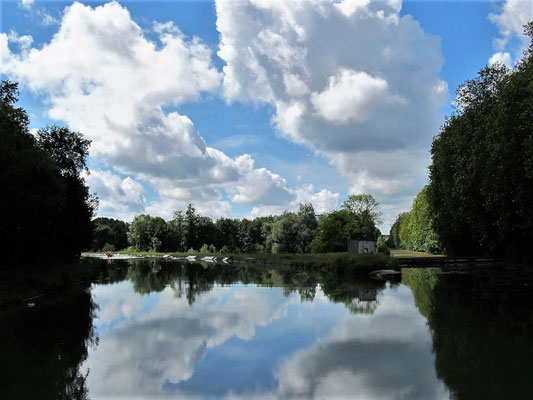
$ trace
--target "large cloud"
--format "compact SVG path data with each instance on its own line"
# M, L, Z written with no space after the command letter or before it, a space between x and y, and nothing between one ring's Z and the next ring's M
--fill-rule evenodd
M196 203L199 210L216 216L229 213L231 204L222 199L224 189L231 188L231 200L241 204L270 205L288 204L297 196L281 177L265 169L254 169L252 159L246 155L232 159L216 149L208 147L188 117L166 109L186 102L199 100L203 92L217 92L223 75L212 65L212 51L197 38L187 39L173 23L155 23L151 33L158 37L156 41L149 40L124 7L114 2L93 8L77 3L65 8L58 32L41 48L30 48L32 37L0 34L1 71L36 93L43 94L49 103L49 115L52 119L66 122L70 128L84 133L93 141L90 155L124 175L131 175L132 179L150 182L161 198L146 208L169 216L173 210L167 207L182 207L190 202ZM118 210L112 203L128 203L131 211L137 211L142 202L124 199L119 176L98 170L90 181L100 192L103 212ZM20 52L10 52L9 43L19 45ZM259 182L263 185L261 192L251 188ZM112 183L120 186L115 191L111 187ZM103 197L104 192L113 198Z
M273 104L275 111L273 120L279 131L292 141L305 144L329 158L346 176L354 191L371 191L389 207L405 202L401 196L406 193L412 198L425 182L431 138L438 130L440 111L447 94L447 84L438 78L443 61L438 38L427 35L411 16L400 16L401 2L344 1L336 4L322 1L289 2L258 0L241 1L219 0L216 4L218 29L221 35L219 55L225 62L223 82L224 94L228 100L257 101ZM410 168L414 161L419 169Z

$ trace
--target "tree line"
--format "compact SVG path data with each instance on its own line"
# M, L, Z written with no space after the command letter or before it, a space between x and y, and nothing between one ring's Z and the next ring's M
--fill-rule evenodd
M410 211L406 212L400 213L391 228L387 245L393 248L414 250L415 251L421 251L434 254L442 251L442 246L436 233L433 227L433 219L427 195L428 189L427 184L417 195L414 200Z
M502 64L496 64L483 68L474 79L468 80L457 89L454 112L445 122L440 131L434 138L431 149L432 163L429 168L429 183L416 198L410 212L400 214L391 229L389 243L394 246L427 251L443 251L450 255L478 255L532 262L530 248L533 241L533 213L530 208L533 203L533 44L530 45L514 68L510 69ZM524 33L533 39L533 21L525 25Z
M97 197L89 195L89 190L80 174L87 169L86 164L90 143L81 133L57 126L48 126L32 134L29 130L29 119L25 109L14 106L18 100L18 84L3 80L0 85L0 130L2 135L0 143L0 185L2 192L0 199L0 230L2 237L0 248L5 260L17 260L18 264L36 265L40 266L53 260L69 260L79 256L80 252L90 244L92 232L91 219L97 206ZM11 262L3 262L2 267L10 268Z
M381 213L378 208L380 204L369 194L350 195L340 209L317 216L311 203L300 204L297 212L285 211L279 215L268 216L251 219L220 218L214 221L209 217L201 215L191 203L185 211L174 211L172 219L166 221L160 217L143 214L135 216L131 224L107 218L98 218L93 221L94 228L92 250L121 250L128 245L141 251L186 252L197 251L213 253L309 253L346 252L348 239L363 240L375 240L381 235L376 225L381 222Z

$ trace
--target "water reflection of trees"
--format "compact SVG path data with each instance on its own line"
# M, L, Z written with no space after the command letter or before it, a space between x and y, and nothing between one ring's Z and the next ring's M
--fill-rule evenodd
M41 399L87 399L86 375L80 371L80 366L87 356L88 346L96 344L97 339L93 325L95 305L92 300L88 285L82 285L73 288L59 298L48 298L38 302L35 308L14 308L0 313L0 339L2 351L0 353L0 386L3 399L34 399L36 392Z
M437 375L444 380L454 399L486 399L530 398L531 371L533 366L533 316L529 309L533 303L533 274L515 269L489 272L476 272L457 274L438 274L438 270L404 270L403 275L404 282L410 286L413 292L416 304L421 313L428 318L428 323L432 333Z
M116 263L109 273L112 282L117 281L121 277L131 281L136 292L142 294L153 292L160 292L169 286L179 298L185 297L192 306L198 295L212 290L215 285L231 285L236 283L251 284L266 287L282 287L285 297L297 292L302 302L312 302L315 298L318 285L328 299L336 303L342 303L353 313L371 314L377 309L379 297L386 286L386 281L372 280L365 274L359 274L355 271L340 267L334 272L310 268L270 268L251 264L247 265L219 265L204 263L183 263L158 260L135 259L129 260L127 264Z

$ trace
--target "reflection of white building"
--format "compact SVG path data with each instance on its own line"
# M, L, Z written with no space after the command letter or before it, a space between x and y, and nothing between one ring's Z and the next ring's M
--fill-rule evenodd
M348 247L348 253L363 254L369 253L368 254L377 252L376 251L376 241L353 240L348 240L348 244L347 249Z

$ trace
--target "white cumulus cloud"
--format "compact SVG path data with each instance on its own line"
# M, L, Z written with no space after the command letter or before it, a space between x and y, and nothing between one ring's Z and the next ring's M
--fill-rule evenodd
M489 65L497 62L502 63L510 67L512 63L510 52L504 50L508 48L511 40L514 37L519 39L522 47L519 52L515 56L515 60L521 56L521 52L528 46L530 39L524 35L524 25L533 20L533 3L529 0L506 0L501 6L499 12L489 14L489 20L493 22L498 28L501 37L493 39L494 48L498 51L489 59Z
M146 205L146 201L143 194L144 190L143 186L138 182L129 176L123 179L109 171L96 170L92 170L89 175L85 174L85 180L91 188L99 197L99 214L105 216L112 216L124 220L131 221L135 215L143 212Z
M438 38L428 35L412 17L400 15L401 1L376 2L363 0L347 0L335 3L320 1L246 1L216 0L217 26L221 39L218 54L224 61L223 92L228 101L244 101L268 103L274 107L273 122L280 133L293 142L307 145L317 153L325 156L342 172L353 189L370 190L387 208L405 202L399 198L406 192L413 198L427 180L428 151L433 135L437 133L440 122L440 109L447 96L447 84L439 78L443 61ZM410 168L413 163L422 168ZM394 219L387 218L386 223L392 223ZM393 154L392 162L387 156Z
M34 0L20 0L20 5L24 8L28 9L32 7L34 4Z
M190 119L176 111L165 111L169 107L201 99L203 92L218 92L223 75L212 63L212 50L197 37L188 38L171 22L154 22L152 29L158 39L150 40L133 20L127 9L114 1L94 8L77 2L65 8L58 30L50 41L39 47L31 47L32 37L0 33L0 72L47 99L49 118L67 123L70 128L82 132L92 141L91 156L121 174L131 177L132 182L149 181L161 199L148 204L124 189L124 180L113 174L96 171L87 180L100 196L100 213L125 216L143 209L169 217L173 211L167 207L182 207L193 201L199 210L214 216L228 215L231 211L231 204L223 199L223 191L227 190L232 200L241 204L279 204L292 201L295 196L282 177L265 169L255 169L250 155L233 158L214 148L208 147ZM276 45L278 39L264 36L265 51ZM18 43L20 52L12 52L7 43ZM280 55L280 62L292 59L289 55ZM293 90L298 91L298 81L292 80ZM134 192L142 192L140 182ZM260 183L262 191L253 189Z
M330 122L346 123L351 120L358 121L363 121L370 117L378 108L380 104L386 101L387 97L388 86L387 81L378 77L373 77L366 73L343 69L339 74L330 77L328 86L324 91L312 93L310 100L318 114L323 118Z
M511 56L509 52L496 52L490 57L489 62L490 65L497 64L502 64L510 68L512 65Z

